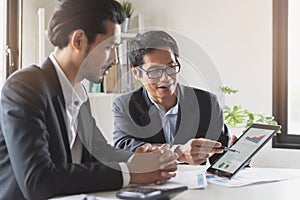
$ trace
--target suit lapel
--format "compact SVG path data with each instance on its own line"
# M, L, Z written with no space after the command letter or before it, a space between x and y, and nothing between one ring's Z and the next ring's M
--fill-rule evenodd
M179 101L179 106L178 117L176 127L176 134L174 138L174 143L183 143L187 142L190 138L194 138L196 136L198 127L198 123L200 120L200 113L197 96L192 88L184 87L179 84L177 85L178 89L178 93L180 102Z
M194 90L191 88L183 86L179 84L176 86L178 87L179 103L178 116L176 124L176 134L174 137L174 142L175 144L187 142L190 138L195 138L197 133L198 127L198 123L200 120L200 110L197 97ZM159 114L157 109L150 109L154 104L150 100L145 89L143 87L141 92L136 93L142 96L138 97L133 98L139 105L135 106L143 109L139 110L140 114L138 116L138 122L140 125L147 126L149 122L149 119L160 119L156 121L159 125L160 128L162 125ZM153 135L150 139L152 141L164 143L166 141L163 129L161 128L159 132L154 135L151 132L148 128L144 129L147 135Z
M43 69L47 75L48 79L48 83L50 91L52 97L52 101L54 105L60 125L61 135L62 136L66 152L67 152L67 159L69 163L72 162L71 154L66 125L67 119L66 109L65 104L64 96L63 95L61 86L54 66L52 62L48 57L41 66L41 69Z
M145 129L147 135L153 135L153 136L152 137L153 141L160 141L161 143L165 143L166 141L166 140L163 129L162 128L162 122L161 122L158 110L155 106L150 100L146 91L147 90L143 88L142 97L148 109L144 109L143 111L144 111L140 117L140 121L143 122L145 122L145 118L149 118L149 116L151 120L160 119L155 121L158 127L161 127L160 131L154 135L153 134L149 129ZM153 107L152 108L152 109L149 108Z
M57 115L60 125L61 135L63 139L64 144L66 152L67 152L67 159L70 164L72 161L70 147L70 145L67 132L66 125L67 115L66 117L65 105L63 97L59 95L58 95L54 97L53 98L53 103L56 110Z

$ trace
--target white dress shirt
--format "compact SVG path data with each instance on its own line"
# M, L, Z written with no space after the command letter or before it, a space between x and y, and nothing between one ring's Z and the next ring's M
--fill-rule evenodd
M55 67L62 90L64 97L66 107L67 119L67 126L68 136L71 152L72 158L72 162L75 163L79 163L81 162L82 154L82 144L79 139L76 132L77 132L78 116L80 108L83 103L87 101L87 95L84 88L83 84L79 83L73 87L59 65L54 57L53 53L52 52L49 57L50 59L53 63Z
M173 143L175 134L176 132L176 127L178 116L178 107L179 97L177 97L177 101L176 105L169 109L167 112L151 99L147 91L147 94L150 100L157 108L159 112L160 117L162 122L162 127L164 132L165 140L166 138L166 143L171 144Z
M63 71L56 60L54 56L53 51L49 56L49 58L52 62L56 70L60 83L64 97L65 101L67 117L67 125L68 137L71 151L72 161L74 163L81 163L82 153L82 149L83 147L78 135L77 134L78 116L80 108L83 103L87 101L88 97L82 82L79 83L73 87L70 83ZM123 181L123 186L129 185L130 180L130 175L128 172L128 168L126 163L119 163L122 171Z

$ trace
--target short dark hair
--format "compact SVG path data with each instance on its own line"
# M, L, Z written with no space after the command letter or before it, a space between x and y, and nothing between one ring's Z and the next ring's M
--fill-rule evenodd
M48 33L49 39L53 45L62 48L68 45L69 40L69 36L71 32L77 29L83 29L87 36L89 45L94 42L97 34L106 34L107 30L106 21L109 20L115 23L121 24L125 19L125 14L122 9L120 4L114 0L64 0L58 4L50 20L49 24Z
M179 55L179 51L178 46L174 38L172 37L167 33L163 31L149 31L142 34L138 34L131 40L129 50L129 58L131 67L134 67L139 66L144 64L144 60L143 59L146 54L156 49L160 49L165 47L169 47L174 54L176 59L177 59Z

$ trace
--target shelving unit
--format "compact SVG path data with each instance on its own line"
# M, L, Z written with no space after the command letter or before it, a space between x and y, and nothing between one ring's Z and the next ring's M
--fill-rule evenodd
M39 65L41 65L45 57L45 35L48 33L45 30L45 9L43 8L39 8L38 11L38 44L38 61Z

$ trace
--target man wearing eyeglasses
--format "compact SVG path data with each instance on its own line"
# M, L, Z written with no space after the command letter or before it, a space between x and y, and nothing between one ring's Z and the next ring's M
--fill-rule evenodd
M216 96L206 91L179 84L177 78L181 68L179 60L179 50L175 40L168 33L161 31L148 31L143 34L139 34L131 41L130 46L129 58L131 65L131 70L136 80L140 81L144 85L141 88L116 98L113 104L114 120L114 142L116 147L128 150L133 151L138 147L146 143L161 145L168 142L172 147L180 156L178 160L189 164L196 165L203 163L210 157L210 162L214 162L222 151L219 147L224 146L228 146L229 136L228 130L223 121L222 111L218 103Z

